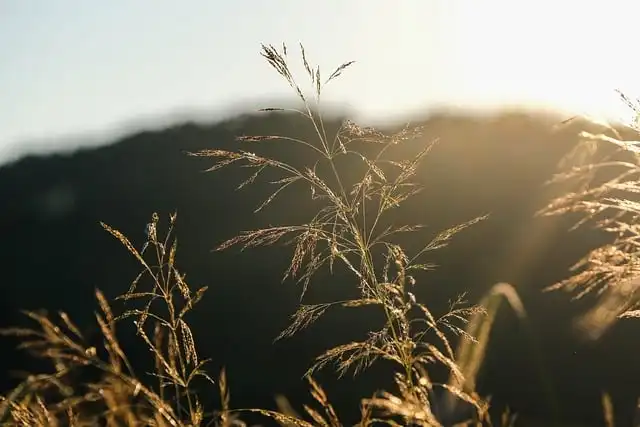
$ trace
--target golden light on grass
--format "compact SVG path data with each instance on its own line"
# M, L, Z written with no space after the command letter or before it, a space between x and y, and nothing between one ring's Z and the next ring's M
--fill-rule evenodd
M409 233L417 238L424 227L420 224L382 225L404 201L420 192L414 178L435 142L425 141L413 156L397 160L389 154L421 134L419 128L405 128L391 136L346 120L334 136L327 133L318 104L324 87L354 63L346 62L327 75L309 62L301 45L300 54L313 93L306 95L289 69L288 49L263 44L261 54L294 91L303 107L292 111L307 119L316 133L310 141L275 135L238 137L240 144L297 143L316 157L309 164L295 165L241 148L232 151L212 149L191 154L212 159L211 171L241 163L254 171L239 187L249 186L268 168L282 175L273 182L274 193L261 202L255 212L265 209L283 192L300 185L321 207L304 222L246 231L218 245L219 250L271 245L283 239L293 247L290 265L283 275L299 281L303 299L315 273L324 268L332 272L338 265L351 274L353 288L359 292L354 299L311 304L301 302L290 323L278 338L291 336L334 309L354 309L366 306L378 309L384 319L360 340L331 347L314 359L305 375L315 407L305 406L301 417L282 398L278 398L281 411L258 409L232 409L225 370L218 377L220 408L207 413L192 384L198 377L213 384L197 351L197 339L184 316L200 301L207 288L192 289L176 266L177 241L173 234L176 216L171 214L166 228L154 213L148 226L148 239L140 249L114 227L101 224L140 264L141 272L119 299L127 302L127 311L117 316L101 292L95 292L99 308L96 319L104 340L101 349L86 344L78 329L64 313L56 320L34 313L26 313L37 325L32 329L13 329L3 332L23 339L23 346L54 366L53 372L32 376L0 400L0 421L10 418L18 426L97 425L140 425L186 427L213 425L220 427L243 426L241 415L246 412L259 413L287 426L343 426L325 390L312 378L315 371L332 365L337 375L361 374L380 359L390 363L395 388L361 399L361 427L385 424L430 427L443 425L433 404L434 390L441 389L472 407L472 413L461 425L494 425L488 417L488 402L476 392L476 383L499 307L506 300L519 317L526 321L526 313L514 286L498 282L478 305L467 304L460 295L444 314L435 315L426 301L419 301L414 290L431 266L425 256L448 245L456 234L485 219L483 215L424 238L424 246L410 254L395 237ZM581 194L568 194L551 204L544 213L553 214L581 211L589 215L611 209L631 216L614 216L598 224L619 235L615 243L591 252L585 259L586 269L556 287L589 292L600 286L613 290L639 276L640 263L636 263L639 205L631 200L603 197L610 189L638 192L640 171L636 144L599 137L601 141L617 144L637 161L613 164L632 172ZM155 373L143 376L133 370L116 334L116 323L128 320L134 323L139 339L155 361ZM72 375L88 365L102 373L98 381L79 384ZM446 384L431 378L434 364L447 370L450 376ZM341 158L349 158L349 172L358 171L362 174L346 173ZM452 347L451 336L461 338L457 351ZM511 425L513 420L505 415L502 426ZM628 316L636 313L632 305L625 307ZM575 167L568 175L585 171ZM163 304L159 313L154 301ZM603 403L609 418L610 405Z
M561 170L550 180L551 184L562 182L573 182L580 185L576 191L559 196L540 211L541 216L577 214L581 216L575 227L590 226L609 234L610 241L590 251L572 267L572 274L567 278L549 287L548 290L564 290L572 293L576 300L590 294L596 295L599 299L592 308L575 322L575 326L588 338L594 340L599 338L620 319L626 317L639 317L640 263L637 238L640 234L640 203L637 196L640 192L640 128L637 121L640 116L640 100L634 99L623 93L618 93L633 119L623 124L614 124L603 121L599 122L602 127L600 132L581 132L581 142L567 157L561 165Z

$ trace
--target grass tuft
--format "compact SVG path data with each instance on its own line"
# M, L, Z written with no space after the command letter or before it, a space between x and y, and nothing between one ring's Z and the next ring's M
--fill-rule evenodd
M489 401L476 391L476 380L485 354L489 332L502 297L521 317L526 315L514 287L498 283L479 305L469 304L459 294L445 313L433 313L427 302L418 300L415 290L433 267L428 258L431 253L448 245L456 234L487 218L483 215L429 237L422 234L423 224L400 224L398 208L422 190L415 179L425 158L438 142L410 144L422 135L419 127L408 127L390 135L346 120L333 135L326 131L319 102L327 85L355 64L349 60L327 75L310 63L302 44L299 53L313 94L307 96L290 69L287 47L262 46L261 55L294 91L301 105L299 109L264 108L267 112L292 111L307 119L316 134L311 141L280 135L238 136L239 144L295 144L308 152L311 159L298 165L247 150L208 149L189 154L212 159L211 172L237 164L253 171L237 188L242 189L259 180L268 169L280 175L269 182L276 189L257 205L256 212L266 209L287 191L307 189L316 211L302 222L246 231L219 244L217 250L270 246L283 241L292 247L290 265L282 275L300 284L300 305L276 340L289 338L336 309L358 309L365 306L379 309L384 320L359 340L331 347L313 359L305 375L314 404L303 406L303 415L298 414L283 396L277 398L279 410L233 408L225 369L220 372L217 382L205 371L208 360L202 358L188 320L189 314L202 299L208 287L193 288L177 266L176 214L170 215L165 225L155 212L147 226L147 239L139 248L122 233L108 224L100 223L138 261L141 270L124 293L114 299L125 308L118 315L100 290L95 293L98 309L94 316L103 340L100 346L91 345L65 312L54 318L33 312L26 312L34 327L5 329L2 334L21 338L21 348L50 364L48 372L31 375L5 396L0 396L0 424L12 426L217 426L221 427L244 426L243 414L259 414L283 426L315 426L340 427L344 425L329 397L314 377L320 370L331 366L338 376L364 374L375 362L386 361L395 384L394 390L383 390L360 400L360 419L356 426L452 426L455 421L445 420L436 402L442 393L452 401L464 402L472 411L458 414L450 404L446 414L456 416L455 425L494 425L488 414ZM612 209L619 213L599 222L600 227L618 236L615 243L591 253L583 262L587 269L553 288L578 289L585 293L602 284L627 298L623 313L631 317L640 312L633 296L638 280L636 215L640 215L640 208L628 199L610 197L617 192L637 193L640 168L636 143L592 134L587 140L611 143L631 157L625 161L606 160L602 164L573 168L556 180L583 177L608 166L620 167L624 173L614 179L557 200L542 211L546 215L585 211L590 217ZM356 298L310 304L304 300L319 270L348 272ZM116 330L121 323L132 325L139 343L152 357L152 373L141 374L132 364ZM216 389L220 396L220 408L207 412L198 390ZM408 234L425 243L412 252L402 246L400 237ZM512 426L515 419L508 411L498 421L501 426ZM604 400L605 411L610 413L610 401Z
M293 246L291 261L284 277L297 279L301 284L301 303L315 274L326 266L332 271L337 263L350 273L361 297L351 300L301 305L293 315L291 324L276 339L289 337L317 321L332 308L350 309L365 306L379 307L386 321L361 341L350 342L329 349L315 359L305 376L310 379L318 370L333 365L339 377L347 373L360 374L378 360L391 361L397 368L395 379L399 394L384 393L363 402L365 413L380 411L387 417L402 419L405 424L440 425L431 408L431 395L434 387L444 388L475 406L479 415L484 411L484 401L455 385L434 381L428 373L432 365L441 365L463 383L462 376L449 337L451 332L466 339L473 338L463 329L468 317L483 312L480 306L465 306L460 298L450 312L436 318L425 303L417 301L413 291L418 279L432 266L425 258L430 252L445 247L457 233L485 218L479 217L453 227L431 238L416 253L407 253L397 241L397 236L404 233L417 233L424 227L420 224L394 225L393 213L403 202L419 193L421 188L414 180L422 162L437 141L426 144L411 158L396 161L397 151L422 134L419 128L406 128L390 136L347 120L331 137L326 132L319 103L326 85L354 63L349 61L339 67L322 83L320 68L311 66L303 47L300 55L314 93L308 97L290 70L286 45L280 50L271 45L262 46L262 55L269 64L293 89L302 107L293 111L308 119L316 134L316 139L307 141L273 135L245 136L238 138L239 143L293 143L307 149L314 160L299 166L241 149L233 151L206 150L191 154L212 158L215 162L208 170L213 171L238 163L256 170L239 188L252 183L267 169L277 170L276 190L259 205L257 211L264 209L286 190L299 186L310 188L312 200L320 203L318 211L305 222L247 231L220 244L218 250L267 246L283 241ZM318 425L337 425L333 414L321 422L318 413L309 414ZM324 396L312 381L312 387L319 403L325 405ZM361 171L356 179L344 169ZM282 110L267 107L266 111Z
M609 242L592 250L573 266L571 276L549 287L548 290L563 290L573 294L573 298L578 299L594 293L599 299L598 303L576 322L576 326L591 339L598 339L621 317L638 317L640 306L640 261L639 255L640 225L640 203L637 196L640 192L640 141L633 139L639 135L640 100L634 101L620 92L621 99L630 107L635 119L625 124L624 129L609 123L598 122L602 129L601 133L581 131L582 142L561 162L562 169L549 183L574 182L579 190L558 197L540 211L540 215L580 215L574 228L589 224L610 236Z
M83 426L106 425L149 426L172 426L176 427L201 425L205 415L194 385L199 378L214 383L204 370L207 360L199 359L194 338L186 318L187 314L201 298L206 288L192 292L175 263L177 242L172 233L177 215L171 215L167 232L162 240L158 235L159 216L154 213L148 227L148 240L140 251L119 231L105 224L102 227L120 241L142 266L142 271L135 279L128 291L115 299L125 301L127 309L121 314L116 316L105 296L98 289L95 293L99 309L95 316L103 341L101 348L88 344L77 327L64 312L57 321L31 311L24 313L37 325L31 329L3 329L2 335L16 336L22 339L21 348L53 365L50 372L30 376L0 401L0 424L21 426L56 426L60 425ZM152 353L156 370L150 375L139 375L132 366L121 345L116 332L116 325L126 320L133 322L140 342ZM148 249L155 264L146 260L144 252ZM140 291L141 282L149 286ZM99 378L87 381L80 378Z

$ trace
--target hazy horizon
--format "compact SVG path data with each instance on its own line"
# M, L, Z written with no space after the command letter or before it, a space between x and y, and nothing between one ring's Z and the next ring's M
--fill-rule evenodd
M604 115L613 119L625 110L613 91L619 87L634 94L639 68L626 46L632 38L634 7L621 0L572 6L568 2L532 1L513 2L490 0L481 3L466 0L400 1L392 5L381 0L325 1L322 8L287 0L267 4L249 0L230 2L195 1L187 6L166 0L130 3L123 0L88 5L78 0L38 1L0 4L0 113L0 165L30 152L65 150L96 142L90 140L143 123L161 125L173 115L203 114L214 120L257 106L265 99L286 99L292 96L290 89L259 55L260 43L289 46L292 62L298 65L298 41L304 44L311 62L319 65L326 75L343 62L354 59L357 63L326 89L325 100L369 121L389 120L435 108L465 108L528 107Z

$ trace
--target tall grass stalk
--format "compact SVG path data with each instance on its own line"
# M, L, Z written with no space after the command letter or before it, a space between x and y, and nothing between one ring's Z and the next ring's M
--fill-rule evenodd
M313 96L306 96L290 71L286 45L280 51L271 45L262 47L262 56L294 90L303 107L293 111L307 118L317 137L309 141L281 135L239 137L241 143L294 143L310 151L315 160L300 166L240 149L235 151L212 149L190 154L215 159L211 171L241 162L255 171L240 187L254 182L266 169L276 170L281 176L272 182L276 189L256 210L263 210L283 192L295 186L310 189L310 200L321 207L305 222L247 231L218 245L218 250L270 245L283 240L294 247L290 265L284 275L300 281L302 302L316 272L323 268L342 268L351 274L359 298L315 304L301 303L291 323L276 339L292 336L332 309L376 306L384 316L384 322L361 340L328 349L314 360L305 375L317 407L305 406L303 417L279 399L281 411L258 409L232 409L225 371L219 377L220 410L206 412L195 383L200 379L212 391L214 381L204 370L207 361L199 357L187 315L203 297L206 287L193 290L176 266L177 242L173 234L176 216L171 214L165 236L160 238L161 221L155 213L147 227L148 239L140 249L115 228L102 224L140 264L141 270L127 292L116 298L127 306L124 312L116 316L103 293L95 291L100 310L95 317L103 339L102 346L91 345L66 313L60 313L57 319L33 312L26 313L37 326L33 328L12 328L2 333L22 338L21 347L52 364L52 371L31 376L0 400L0 422L15 426L82 426L105 425L181 427L211 425L223 427L242 426L241 413L258 412L285 426L343 426L325 391L312 377L317 370L333 364L338 375L361 373L379 359L393 363L396 390L379 392L361 401L360 427L383 424L394 425L439 426L443 424L433 410L434 391L439 388L470 404L475 413L459 425L491 423L487 415L487 403L475 392L475 377L485 348L481 346L472 354L463 343L456 356L451 340L452 336L475 343L474 332L485 338L488 328L477 320L486 310L457 298L449 311L436 315L414 295L414 288L432 266L425 258L432 252L448 245L454 235L485 218L478 217L432 236L416 251L408 253L397 238L408 233L418 239L422 224L400 224L394 213L407 200L421 191L414 179L434 143L425 143L413 157L397 159L397 153L420 135L420 129L407 127L391 136L346 120L332 137L325 128L319 103L324 87L354 63L343 63L326 77L308 62L304 47L300 46L302 62L313 89ZM124 321L132 323L140 343L153 355L154 371L144 376L135 370L119 340L115 326ZM441 381L434 378L434 366L444 367L448 373ZM512 421L504 417L503 426Z
M103 228L116 238L137 260L142 268L127 292L116 299L127 303L128 309L116 317L102 291L95 291L100 310L95 316L104 343L99 347L91 345L66 313L60 312L57 320L31 311L25 313L38 326L33 328L14 328L3 330L3 334L22 338L21 348L27 350L36 357L50 362L53 368L51 372L30 376L0 401L0 423L4 425L29 426L93 426L101 424L135 426L169 426L176 427L201 425L206 415L195 387L196 381L201 378L208 382L214 382L204 370L207 361L199 357L192 332L186 319L188 314L205 294L206 286L193 292L176 266L177 240L172 236L176 215L171 215L166 235L161 239L158 231L159 217L155 212L148 226L148 240L139 251L120 231L103 223ZM140 341L153 354L155 369L151 375L141 375L134 370L116 334L116 324L126 320L132 321Z
M302 108L287 110L269 107L265 111L292 111L309 120L316 134L314 140L301 140L280 135L244 136L238 138L239 142L275 144L282 141L304 146L315 158L312 162L299 166L241 149L231 151L215 149L205 150L191 154L215 159L211 171L239 163L256 171L239 187L254 182L265 170L272 169L280 173L280 177L272 182L276 190L258 206L257 211L264 209L281 194L295 185L310 190L311 200L322 203L317 212L306 222L247 231L220 244L218 250L239 246L243 248L270 245L283 241L294 246L291 263L284 276L296 278L302 284L301 301L316 272L325 266L332 270L338 262L351 273L361 296L352 300L300 305L289 326L277 338L289 337L317 320L329 309L377 306L383 312L386 322L362 341L348 343L329 349L318 357L307 372L308 377L324 366L334 364L339 375L362 372L378 359L385 359L397 365L396 380L399 396L386 392L364 402L365 406L377 409L388 415L402 418L404 423L422 425L440 425L431 408L430 398L433 387L441 387L474 405L480 414L486 409L479 397L453 385L432 380L427 367L435 363L446 367L459 381L452 384L465 384L447 333L451 332L466 339L475 339L463 329L468 317L483 311L480 306L468 306L461 300L446 314L436 317L425 304L416 300L413 290L420 275L432 267L424 258L431 252L447 245L455 234L483 219L479 217L444 231L431 238L416 253L407 253L396 241L397 235L411 233L418 239L421 224L392 225L394 210L421 190L414 178L435 141L425 144L413 158L397 161L391 155L420 135L420 129L408 127L390 136L346 120L334 136L327 133L320 108L321 95L328 84L354 63L348 62L340 65L327 77L309 63L304 48L300 46L302 63L313 90L311 96L306 95L291 71L286 45L279 50L271 45L262 45L262 54L269 64L294 89ZM352 179L345 169L362 171L357 179Z
M574 182L579 186L577 191L562 195L540 211L541 215L556 215L579 214L580 218L575 227L590 224L611 237L609 242L592 250L572 268L572 276L549 287L548 291L561 289L572 293L574 298L578 299L594 293L599 299L593 308L575 323L590 339L598 339L621 317L640 317L640 247L640 202L637 196L640 192L640 141L636 140L639 134L640 100L633 100L620 92L621 99L628 105L634 115L635 119L622 125L599 121L601 132L580 132L581 142L561 163L561 170L549 183Z

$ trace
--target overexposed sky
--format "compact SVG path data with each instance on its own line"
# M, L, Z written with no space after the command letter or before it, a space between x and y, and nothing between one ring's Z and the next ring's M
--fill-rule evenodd
M64 135L98 135L134 120L189 109L211 112L212 118L239 103L292 95L288 86L270 69L259 55L260 43L286 44L297 55L297 42L302 41L312 62L319 63L326 75L345 60L357 60L356 65L326 89L325 100L355 109L363 118L386 119L437 105L474 107L513 104L541 105L595 114L618 115L623 109L613 90L618 87L640 96L640 60L637 54L638 34L632 34L640 15L640 3L629 0L533 0L269 0L108 0L0 0L0 163L33 149L50 151L58 146L42 146L42 139L66 148ZM40 145L27 144L39 139Z

